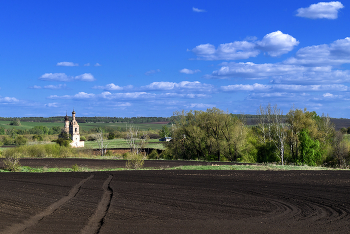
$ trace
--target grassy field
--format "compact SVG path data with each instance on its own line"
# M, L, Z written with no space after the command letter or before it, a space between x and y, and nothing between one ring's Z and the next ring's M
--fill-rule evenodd
M130 147L125 139L114 139L112 140L104 140L104 145L106 145L108 144L107 148L128 148ZM166 149L165 148L161 142L160 144L158 139L150 139L145 147L147 148L164 149ZM89 148L95 149L99 148L98 142L96 141L85 141L85 146Z
M128 126L132 125L140 130L159 130L162 128L163 124L155 124L151 123L137 124L115 123L79 123L80 129L80 130L87 131L91 130L91 129L100 127L102 128L106 128L108 127L116 129L119 128L124 129ZM64 127L64 123L62 122L21 122L21 126L17 126L9 125L12 121L0 121L0 126L4 127L6 129L13 129L11 128L24 130L26 129L30 129L36 126L45 126L50 128L58 126L60 127Z
M270 164L252 165L217 165L213 164L210 166L183 166L168 168L157 169L153 168L144 168L140 170L249 170L272 171L279 171L300 170L350 170L348 169L342 169L322 167L298 166L292 166L288 165L286 166ZM25 166L20 167L20 172L33 172L37 173L56 172L81 172L104 171L110 171L131 170L124 168L100 168L100 169L85 167L80 167L76 165L72 165L71 167L63 168L52 168L42 167L36 168ZM0 168L0 172L10 172L5 170L1 169Z

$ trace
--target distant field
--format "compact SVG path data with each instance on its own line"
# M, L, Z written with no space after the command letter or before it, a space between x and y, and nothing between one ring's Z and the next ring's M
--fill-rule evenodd
M157 122L159 123L149 123L137 124L115 123L79 123L80 129L83 130L88 131L92 129L92 128L96 128L100 127L102 128L109 127L117 129L118 127L124 129L128 126L134 126L140 130L148 130L150 129L155 130L159 130L164 126L166 122L162 123L164 124ZM0 126L4 127L6 129L12 129L12 128L25 130L26 129L30 129L36 126L44 126L52 128L57 126L61 127L65 126L63 122L25 122L21 121L21 126L16 126L8 125L12 122L10 121L0 121Z

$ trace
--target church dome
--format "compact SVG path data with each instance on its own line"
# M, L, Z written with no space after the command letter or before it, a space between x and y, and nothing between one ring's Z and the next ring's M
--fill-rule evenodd
M69 118L66 114L65 119L65 121L69 121Z

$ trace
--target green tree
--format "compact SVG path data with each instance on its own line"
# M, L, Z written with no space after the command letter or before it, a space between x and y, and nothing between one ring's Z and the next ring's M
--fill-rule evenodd
M21 126L20 119L17 118L13 120L10 124L10 125L17 126Z
M303 129L299 134L300 148L300 155L298 161L299 163L306 164L312 166L314 166L322 163L322 157L320 148L320 144L318 140L314 140L311 138L307 129Z
M197 159L216 160L227 159L233 161L237 160L241 155L241 151L245 141L246 134L246 130L243 122L237 118L216 108L213 108L206 111L192 111L186 112L184 111L176 113L178 117L178 120L175 125L171 142L167 143L167 145L174 158L191 159Z
M159 134L160 138L169 137L171 137L171 130L167 127L169 126L165 125L163 126L162 127L162 128L159 132Z

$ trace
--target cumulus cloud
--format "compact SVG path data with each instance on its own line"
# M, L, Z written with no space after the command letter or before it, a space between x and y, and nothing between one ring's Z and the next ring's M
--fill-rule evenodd
M95 98L95 94L82 92L80 92L74 95L65 95L61 96L55 95L51 95L47 98L50 99L90 99Z
M43 74L39 79L41 80L52 81L69 81L72 79L70 78L64 73L47 73Z
M78 63L68 62L59 62L55 65L58 66L79 66L79 64Z
M216 106L212 104L196 103L190 103L192 104L184 105L188 108L197 108L201 109L206 108L212 108Z
M105 99L142 99L146 99L153 98L157 95L151 93L143 92L139 92L121 93L116 93L104 92L99 95L99 96Z
M84 81L93 81L95 80L92 74L90 73L85 73L81 75L75 76L68 76L64 73L45 73L39 78L40 80L51 81L58 81L65 82L77 80Z
M308 69L302 66L282 64L272 64L268 63L264 64L257 64L250 62L245 63L241 63L229 62L231 63L224 62L219 70L214 71L211 75L205 76L208 78L222 78L220 79L232 77L241 78L253 78L258 79L267 78L273 76L278 76L303 72Z
M350 37L346 37L345 39L339 39L328 45L326 44L305 47L298 50L295 56L287 60L283 63L290 64L297 64L309 66L318 66L337 65L346 64L350 63Z
M44 105L46 106L44 107L50 107L55 108L59 107L59 104L57 103L49 103Z
M192 10L195 12L206 12L206 10L193 7L192 6Z
M202 94L194 94L192 93L188 94L172 93L164 93L158 96L161 96L159 97L170 98L191 98L189 99L198 98L206 98L211 97L210 95Z
M189 82L191 81L183 81L178 83L174 82L152 82L151 84L141 87L141 89L156 90L181 90L186 91L184 90L201 91L212 91L212 90L214 87L212 85L199 82L200 81Z
M193 49L191 51L196 54L198 59L209 60L231 60L246 59L252 57L256 57L261 51L265 51L269 55L273 57L282 55L290 51L300 43L293 37L280 31L276 31L268 34L260 41L237 41L229 43L219 45L217 49L211 44L202 44L197 46Z
M150 75L157 73L161 72L160 71L160 69L156 69L158 70L152 70L145 72L145 75L149 76Z
M285 54L292 50L293 50L293 48L299 44L299 41L298 41L293 37L287 34L283 34L281 31L278 31L266 34L262 40L257 42L258 48L262 50L267 52L270 56L274 57L279 56L283 54Z
M83 65L85 66L90 66L90 63L86 63L86 64Z
M103 66L101 64L97 63L93 66Z
M17 103L20 101L16 98L12 97L1 97L0 95L0 103L2 104L6 104Z
M252 85L248 84L240 84L224 86L221 86L221 90L228 92L233 91L245 91L264 92L268 91L272 92L279 91L290 91L297 92L318 91L326 91L324 90L331 91L329 90L338 91L348 91L349 89L347 86L343 85L336 84L332 85L291 85L287 84L275 85L266 85L256 83Z
M328 19L337 19L338 17L338 11L344 7L342 3L338 1L334 1L330 2L320 2L316 4L313 4L306 8L298 8L296 16L308 18L313 19L319 19L323 18Z
M85 73L81 75L79 75L74 77L75 80L88 81L90 82L95 80L94 76L90 73Z
M66 84L60 84L58 85L49 85L42 87L45 89L51 89L55 90L62 89L66 89L67 85L66 87Z
M182 69L178 72L186 74L192 74L200 72L202 72L198 69L194 70L190 70L190 69L185 68L183 69Z
M95 86L92 88L97 89L101 89L109 91L118 90L123 90L124 88L114 84L115 83L110 83L112 84L108 84L105 86Z

